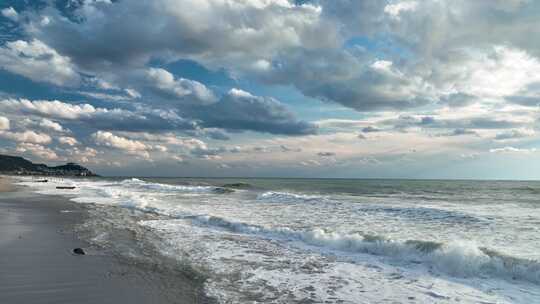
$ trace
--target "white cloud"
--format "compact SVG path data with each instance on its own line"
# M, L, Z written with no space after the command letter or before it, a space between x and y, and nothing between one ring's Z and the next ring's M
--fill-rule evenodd
M211 90L199 82L182 78L175 78L173 74L164 69L158 68L151 68L147 70L147 79L150 85L155 89L162 93L169 95L169 97L180 98L189 103L204 104L215 102L217 99Z
M124 89L124 92L133 99L140 98L141 96L141 95L137 90L128 88L129 89Z
M41 41L35 39L29 42L21 40L7 42L6 45L0 48L0 67L10 72L24 76L36 82L46 82L61 86L76 86L80 81L80 77L71 61L68 57L61 55Z
M78 142L75 138L67 136L62 136L57 139L60 144L71 146L74 146L78 144Z
M98 131L92 135L96 143L102 145L128 151L145 151L150 148L142 142L128 139L123 137L117 136L110 132Z
M384 7L384 12L388 14L393 18L399 20L400 18L400 14L403 12L413 11L417 8L418 4L418 2L414 1L402 1L394 4L389 4Z
M10 122L8 118L0 116L0 130L9 130L10 128Z
M46 134L42 133L38 133L33 131L15 132L4 131L0 131L0 137L2 137L13 141L25 143L40 144L49 144L52 140L50 136Z
M58 160L59 158L55 151L49 148L43 146L39 144L29 143L22 143L17 146L16 151L20 153L28 153L35 156L39 157L40 159L51 160Z
M15 113L21 113L28 112L26 113L46 115L53 118L58 118L74 120L84 116L90 115L100 111L89 104L73 105L56 100L52 101L46 101L42 100L32 101L25 99L7 99L5 100L0 100L0 108L12 111Z
M299 163L303 166L310 167L315 166L319 166L323 165L318 161L316 160L305 160L307 161L303 161Z
M534 130L530 129L511 129L513 130L508 130L503 132L497 133L494 139L503 141L508 140L513 140L522 138L527 137L533 136L537 133Z
M39 122L39 126L40 126L43 128L52 130L58 132L65 132L65 129L58 123L54 121L44 118Z
M94 149L89 147L85 147L84 149L80 149L77 147L73 147L66 151L68 155L70 160L75 160L76 162L83 163L98 163L101 161L100 160L96 158L99 153L98 151Z
M46 26L50 24L51 21L49 17L47 16L43 16L40 21L40 25L42 26Z
M12 21L16 21L19 19L19 15L16 10L12 7L8 7L1 10L1 14L5 17L12 20Z
M100 100L113 101L125 101L137 98L133 96L135 95L128 94L124 95L122 94L110 94L98 92L93 92L79 91L78 93L84 96L85 96Z
M473 50L463 51L455 56L463 58L455 62L449 62L437 67L442 70L436 73L446 73L439 80L438 86L442 90L452 91L468 94L482 98L500 98L506 96L517 94L522 91L527 89L529 85L540 82L540 61L535 57L523 50L517 48L506 46L496 46L485 50Z

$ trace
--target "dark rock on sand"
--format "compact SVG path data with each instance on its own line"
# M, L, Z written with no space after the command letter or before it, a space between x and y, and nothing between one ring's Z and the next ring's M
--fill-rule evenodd
M84 255L86 254L84 250L81 248L75 248L74 250L73 248L73 253L79 255Z

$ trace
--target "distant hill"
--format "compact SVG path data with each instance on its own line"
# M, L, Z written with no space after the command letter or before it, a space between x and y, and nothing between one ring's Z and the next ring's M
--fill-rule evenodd
M59 176L97 176L95 173L84 167L74 163L68 163L65 165L50 167L44 164L35 164L21 157L16 156L0 155L0 174L17 175L36 175Z

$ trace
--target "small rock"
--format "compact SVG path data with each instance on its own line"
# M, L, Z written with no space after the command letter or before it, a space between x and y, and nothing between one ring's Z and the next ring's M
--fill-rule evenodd
M81 248L75 248L74 250L73 248L73 253L79 255L85 255L85 251Z

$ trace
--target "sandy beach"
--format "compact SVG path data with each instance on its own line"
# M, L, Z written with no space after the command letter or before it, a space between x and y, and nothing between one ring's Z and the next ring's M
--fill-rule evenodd
M98 249L93 248L87 243L79 239L72 228L87 216L84 208L59 197L32 194L12 185L7 177L1 177L0 182L0 268L0 303L182 303L199 303L203 301L194 287L170 274L132 264ZM80 246L88 250L87 255L74 255L71 250Z

